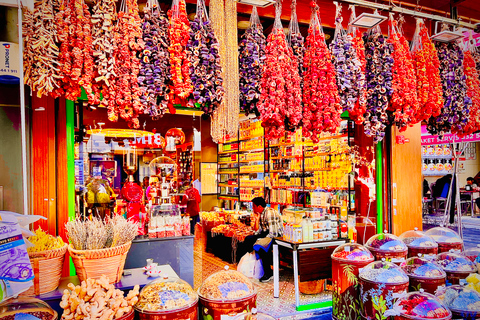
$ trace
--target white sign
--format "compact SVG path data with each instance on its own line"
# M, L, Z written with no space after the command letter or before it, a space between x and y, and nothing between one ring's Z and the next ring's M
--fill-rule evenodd
M9 42L0 42L0 83L11 84L19 84L19 76L20 72L19 67L19 48L18 44Z

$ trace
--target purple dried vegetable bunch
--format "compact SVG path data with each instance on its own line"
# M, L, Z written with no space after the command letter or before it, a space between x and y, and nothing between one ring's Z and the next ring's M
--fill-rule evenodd
M458 43L437 43L436 46L440 63L440 77L442 82L444 103L441 113L438 117L433 117L429 119L427 128L430 133L442 136L449 131L453 133L461 133L468 121L469 111L473 101L467 96L467 89L466 78L464 74L463 65L464 54Z
M168 19L157 3L153 4L147 3L144 12L144 21L142 25L143 35L143 39L145 46L141 56L141 66L138 78L141 92L141 102L145 107L145 113L155 118L162 117L166 111L168 105L171 80L170 71L170 65L168 48L170 44L168 33Z

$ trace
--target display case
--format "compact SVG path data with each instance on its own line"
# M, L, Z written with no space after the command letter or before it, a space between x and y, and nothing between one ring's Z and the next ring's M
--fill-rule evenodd
M179 278L171 278L164 278L155 280L146 285L141 291L139 295L139 300L134 307L137 312L141 320L168 320L181 319L198 320L197 306L198 302L198 296L189 284Z
M459 234L452 230L448 228L444 227L435 227L428 230L425 234L433 238L437 242L438 246L438 252L440 253L444 252L448 252L452 249L461 251L463 248L463 241L459 235Z
M403 263L401 265L402 270L410 277L409 285L410 291L418 291L422 289L429 293L434 294L439 289L446 286L446 274L441 267L432 261L421 257L413 257L408 259Z
M403 262L406 258L408 253L408 249L405 243L396 236L385 232L373 236L367 241L365 245L372 253L375 256L376 260L380 260L384 258L388 261L393 262L399 264Z
M333 304L332 309L332 317L335 319L356 319L361 314L360 310L360 306L357 302L357 298L360 294L358 283L359 270L374 261L374 257L370 251L365 247L356 243L348 243L340 246L335 249L331 256L332 260Z
M477 247L468 249L469 250L465 250L463 254L469 259L476 264L477 270L480 270L480 245L477 245Z
M431 294L423 292L411 292L406 295L398 299L395 304L393 309L398 311L400 314L394 317L394 320L418 320L427 319L448 320L452 319L452 313L438 298Z
M0 320L7 320L20 319L21 316L22 319L37 320L56 320L58 316L57 312L52 309L48 304L41 300L35 298L25 297L19 297L19 298L7 300L0 304Z
M162 204L160 205L154 205L150 207L149 212L148 234L149 238L162 238L186 236L190 235L190 225L188 216L182 218L180 210L178 205L168 204Z
M462 319L467 320L476 319L480 319L480 294L474 290L460 285L453 285L448 287L441 293L437 295L444 305L451 310L453 315L453 319Z
M203 318L208 318L214 320L220 320L228 316L235 316L243 312L247 312L256 306L256 300L257 292L251 281L245 276L239 272L226 269L213 274L206 279L198 290Z
M372 319L386 319L384 314L386 310L377 304L372 303L380 298L384 301L393 301L395 296L408 290L409 279L407 275L400 267L393 263L384 261L376 261L369 264L359 272L360 294L360 300L363 304L362 308L364 317L369 317Z
M407 231L402 234L399 238L407 245L408 249L408 257L416 257L420 254L427 255L436 255L438 252L438 245L432 237L428 236L423 232L418 230L418 227L413 230Z
M470 273L476 273L477 269L476 265L465 256L459 253L451 252L445 252L437 255L436 261L443 269L447 275L447 281L451 284L459 284L461 279L466 279Z

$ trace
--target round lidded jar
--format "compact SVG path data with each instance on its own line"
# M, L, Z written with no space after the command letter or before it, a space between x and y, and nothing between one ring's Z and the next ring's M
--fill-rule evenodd
M476 264L477 270L480 270L480 244L476 246L478 247L467 249L469 250L465 250L463 254L469 259Z
M401 265L402 270L410 277L409 285L410 291L417 291L421 289L425 290L428 293L434 294L439 288L446 286L446 274L440 266L433 262L427 259L419 257L413 257L408 259L403 263Z
M374 261L374 257L370 251L365 247L357 243L347 243L337 247L332 253L331 258L337 260L344 262L367 262L369 263Z
M57 320L58 316L57 312L50 307L47 303L41 300L35 298L29 297L19 297L19 298L7 300L0 304L0 319L13 319L18 318L16 315L20 316L21 315L26 319L51 320Z
M477 268L475 264L463 255L458 253L452 252L445 252L437 255L437 259L436 260L437 264L443 268L447 275L447 280L452 284L459 284L461 279L465 279L471 273L477 272Z
M426 235L431 237L437 242L438 246L438 252L440 253L444 252L448 252L452 249L461 251L463 248L463 241L459 235L459 234L452 230L448 228L444 227L435 227L425 232Z
M431 319L448 320L452 319L452 312L448 309L445 306L438 298L431 294L423 292L411 292L397 300L394 306L394 310L401 313L394 318L396 320L408 320L412 319L414 320Z
M443 303L447 307L452 311L453 317L455 319L462 319L466 320L475 319L480 319L480 294L476 291L472 289L465 286L457 285L453 285L446 288L446 290L437 296Z
M139 295L139 300L134 307L138 313L141 320L146 320L155 319L159 316L162 316L162 319L197 319L198 315L197 308L198 300L198 296L189 284L181 279L176 277L170 277L157 279L147 284L141 291Z
M394 235L386 232L378 234L371 237L367 242L365 246L370 250L377 260L384 258L389 261L399 264L405 260L408 253L408 249L404 242Z
M438 245L432 237L428 236L423 232L418 230L418 227L413 230L407 231L402 234L399 238L407 245L408 249L408 257L415 257L419 254L423 254L434 255L438 253Z

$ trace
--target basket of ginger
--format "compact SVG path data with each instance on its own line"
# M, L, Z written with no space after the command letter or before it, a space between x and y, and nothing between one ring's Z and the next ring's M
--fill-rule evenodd
M33 281L34 285L27 291L23 295L31 296L38 295L53 291L58 287L62 273L64 258L68 245L59 237L55 237L48 234L40 228L35 231L35 234L27 239L34 245L27 249L35 277Z

